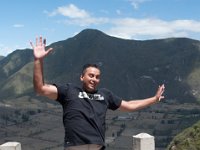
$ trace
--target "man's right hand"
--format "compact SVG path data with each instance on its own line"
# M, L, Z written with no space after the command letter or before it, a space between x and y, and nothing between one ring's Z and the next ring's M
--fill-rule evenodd
M54 48L50 48L47 50L45 50L46 44L46 39L44 39L40 36L39 40L37 36L36 38L36 42L35 47L32 42L30 42L31 46L33 49L34 58L37 59L42 59L43 58L50 53L53 49Z
M50 48L47 50L45 50L46 44L46 40L41 37L39 38L40 39L36 38L36 42L35 47L31 41L30 43L33 49L34 58L34 64L33 79L33 83L35 91L40 95L45 96L51 99L56 100L57 98L57 94L58 94L56 86L49 84L44 83L43 70L43 58L51 52L52 48Z

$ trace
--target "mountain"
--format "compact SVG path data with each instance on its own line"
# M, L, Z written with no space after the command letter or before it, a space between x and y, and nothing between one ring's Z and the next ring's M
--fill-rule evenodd
M167 149L168 150L197 150L200 148L200 121L198 122L192 126L186 129L182 132L176 136L175 136L173 140L169 145Z
M4 57L5 56L0 56L0 62Z
M4 98L10 98L8 97L14 98L19 96L28 90L32 88L32 72L33 68L31 64L33 60L33 58L31 50L30 50L24 49L26 50L17 50L12 53L0 61L0 95L1 95L0 99L2 100Z
M126 150L130 149L132 135L142 132L146 132L155 136L156 146L159 150L166 147L174 136L178 133L200 120L200 111L199 107L200 97L200 41L186 38L174 38L147 40L142 41L136 40L127 40L109 36L98 30L90 29L86 29L73 37L53 43L48 46L54 49L44 60L44 74L45 82L52 83L62 83L71 82L76 84L80 84L79 79L82 67L86 63L98 63L101 68L101 82L100 87L106 87L124 99L138 99L148 97L154 95L159 85L164 83L166 88L165 97L164 101L141 111L133 112L127 114L116 112L109 112L106 119L107 123L106 135L109 139L108 150L120 149ZM33 65L33 53L32 49L25 49L21 50L17 50L0 60L0 124L1 128L0 141L2 143L11 140L19 140L25 149L47 149L56 150L63 149L62 141L63 137L62 118L62 110L60 106L51 101L47 101L42 97L38 97L34 92L32 83ZM119 119L121 118L128 118L128 120Z
M101 86L106 87L125 99L136 98L142 98L153 95L159 84L165 83L166 89L166 98L172 100L182 102L196 102L200 97L199 91L200 91L199 77L200 67L199 69L200 51L200 42L196 40L185 38L173 38L154 40L139 41L137 40L127 40L109 36L100 31L92 29L86 29L73 37L65 40L53 43L50 46L55 50L45 59L44 66L44 73L46 82L56 82L60 83L67 82L73 82L79 84L79 77L82 65L86 63L94 62L101 65L102 73ZM17 50L0 61L0 91L1 99L18 97L24 95L33 95L32 82L32 73L33 61L32 50L28 49L23 50Z

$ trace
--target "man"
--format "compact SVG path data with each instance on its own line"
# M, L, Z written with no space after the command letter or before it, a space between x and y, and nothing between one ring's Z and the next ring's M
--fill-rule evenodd
M98 66L94 64L88 64L84 66L81 74L80 79L82 83L82 87L78 87L72 84L59 85L55 84L48 84L44 83L43 74L43 61L44 57L48 55L52 51L52 47L45 51L46 40L41 37L36 39L36 45L34 46L32 42L30 43L33 49L34 57L34 69L33 80L34 88L38 94L48 97L50 99L58 101L62 105L63 109L63 122L65 129L65 150L99 150L105 148L105 122L106 112L108 108L114 110L119 109L123 111L133 111L144 108L157 102L164 98L163 93L165 88L164 85L159 86L155 96L141 100L129 100L127 101L120 98L108 90L103 88L101 89L96 89L100 81L100 76L101 72Z

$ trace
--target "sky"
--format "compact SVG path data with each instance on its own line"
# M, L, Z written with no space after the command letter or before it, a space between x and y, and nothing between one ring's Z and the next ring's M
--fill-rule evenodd
M35 42L35 38L39 36L45 37L47 40L47 45L58 41L65 40L74 36L85 29L97 29L109 35L125 39L143 40L168 38L175 37L185 37L197 40L200 40L200 0L39 0L1 0L0 11L0 55L5 56L18 49L22 49L31 48L30 41Z

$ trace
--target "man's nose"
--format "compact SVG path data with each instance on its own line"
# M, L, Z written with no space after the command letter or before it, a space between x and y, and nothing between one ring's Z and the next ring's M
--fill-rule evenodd
M99 80L95 77L93 77L92 80L96 82Z

